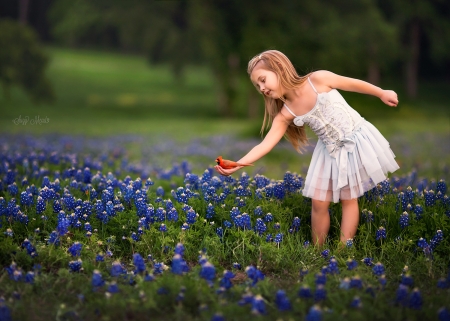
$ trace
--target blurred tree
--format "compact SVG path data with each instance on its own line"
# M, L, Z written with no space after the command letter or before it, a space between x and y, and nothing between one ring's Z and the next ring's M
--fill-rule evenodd
M47 66L49 59L42 50L37 39L37 36L32 29L13 20L9 19L1 19L0 24L0 62L0 81L5 97L10 99L10 88L15 85L21 87L28 95L34 103L47 102L51 102L55 99L51 84L45 74L45 70Z
M442 62L448 58L450 43L450 2L443 0L379 0L379 5L386 15L392 22L396 24L399 31L399 41L402 45L402 60L404 67L404 72L405 84L407 95L411 98L417 98L420 61L424 41L429 41L431 45L431 54L435 61Z

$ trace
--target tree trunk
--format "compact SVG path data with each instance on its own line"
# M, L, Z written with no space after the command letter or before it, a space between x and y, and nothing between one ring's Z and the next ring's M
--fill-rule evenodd
M29 4L29 0L19 0L19 20L20 24L25 25L27 24L28 10Z
M410 39L409 43L408 54L406 64L405 77L406 75L406 86L407 96L410 98L417 98L418 80L419 54L420 54L420 28L419 21L415 19L412 22L409 32Z
M368 74L367 79L368 77L368 82L374 85L378 86L380 83L380 69L378 63L374 60L373 60L369 62L368 70Z

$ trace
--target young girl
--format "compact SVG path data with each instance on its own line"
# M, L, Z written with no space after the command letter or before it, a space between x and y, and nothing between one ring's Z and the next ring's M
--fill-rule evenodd
M248 73L253 84L264 97L265 103L265 114L262 129L271 122L271 128L261 143L253 148L250 152L237 162L242 163L253 163L269 152L279 141L285 135L297 151L308 143L304 127L305 123L316 133L318 139L307 174L302 192L305 197L312 198L312 212L311 221L313 242L320 246L324 244L330 225L328 208L331 201L335 203L341 201L342 210L341 235L340 240L344 243L355 236L359 220L359 212L357 198L387 178L387 172L393 172L399 168L388 142L374 126L363 118L348 105L337 89L362 93L377 96L388 106L395 107L398 103L397 95L394 91L382 89L361 80L341 76L325 70L316 71L305 76L299 76L289 59L281 52L274 50L268 50L252 58L248 65ZM218 165L214 167L220 174L228 176L240 168L224 169Z

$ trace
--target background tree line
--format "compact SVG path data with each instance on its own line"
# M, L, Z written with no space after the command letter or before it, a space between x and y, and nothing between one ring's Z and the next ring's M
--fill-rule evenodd
M293 62L300 73L321 69L327 69L350 76L366 79L377 85L383 77L395 77L401 73L406 92L410 98L416 97L420 78L450 78L450 2L445 0L346 0L336 1L326 0L308 1L230 0L200 1L84 0L0 0L0 18L10 17L33 27L44 42L61 44L74 47L98 47L145 54L151 64L163 63L169 64L177 78L182 83L184 67L189 64L208 64L213 72L218 90L218 105L223 116L233 116L238 90L244 86L248 93L248 116L256 116L257 94L247 79L246 64L251 57L266 49L277 49L283 51Z

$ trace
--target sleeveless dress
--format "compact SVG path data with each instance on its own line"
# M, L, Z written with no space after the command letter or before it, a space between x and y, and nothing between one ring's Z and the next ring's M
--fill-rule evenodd
M318 141L314 150L302 192L303 196L323 201L330 201L337 203L341 199L346 200L359 197L387 178L387 173L400 169L388 142L376 128L356 111L348 105L346 101L336 89L326 92L318 93L308 76L308 81L317 95L316 105L306 114L297 117L284 103L287 110L295 117L293 121L296 126L302 126L306 123L313 130L318 137Z

